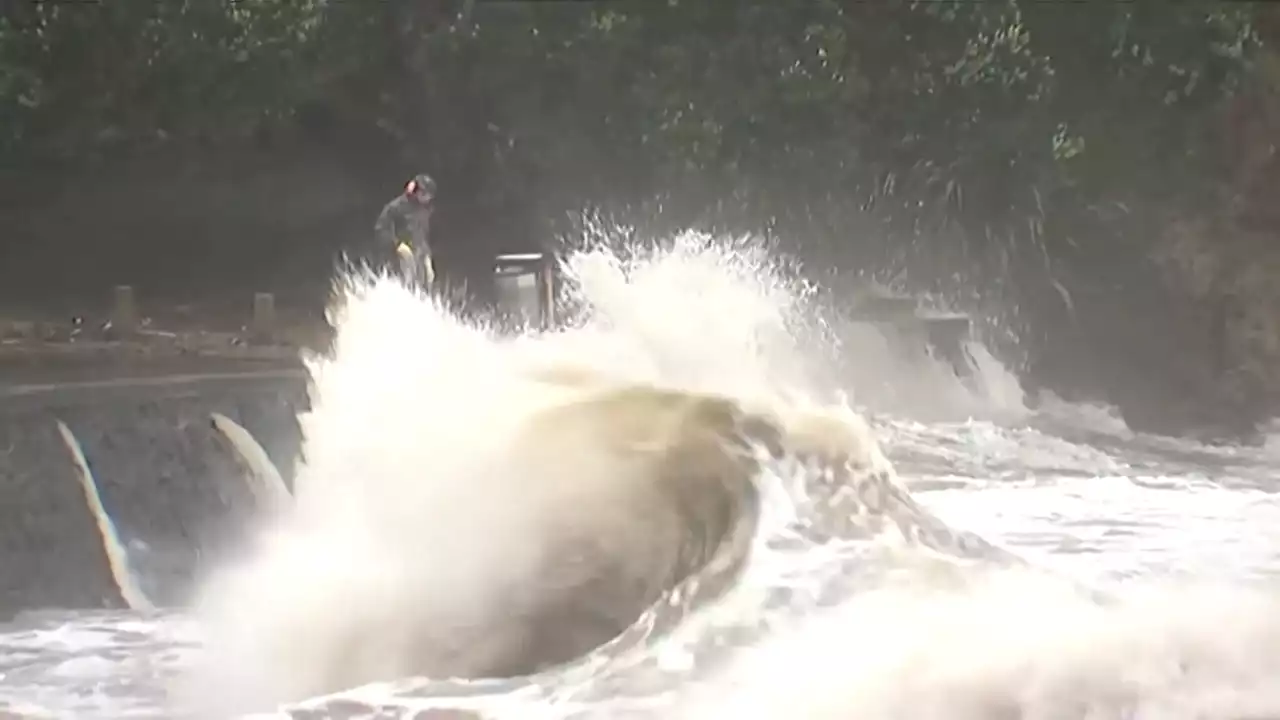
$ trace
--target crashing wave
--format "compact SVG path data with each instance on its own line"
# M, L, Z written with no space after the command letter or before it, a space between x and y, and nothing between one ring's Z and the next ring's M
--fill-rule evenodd
M564 329L502 338L389 279L354 277L333 316L336 332L330 355L310 360L313 410L301 418L305 440L292 503L273 514L244 557L208 579L197 608L210 634L211 653L197 680L203 706L222 716L396 678L527 678L597 658L645 651L741 585L763 543L784 527L805 543L885 539L950 558L1016 559L972 534L952 530L921 507L894 475L864 422L842 402L819 399L811 386L825 358L804 328L807 310L796 282L771 269L762 249L745 244L724 247L690 234L665 250L625 260L599 249L576 255L566 264L577 315ZM821 509L826 521L801 520L771 521L786 503Z

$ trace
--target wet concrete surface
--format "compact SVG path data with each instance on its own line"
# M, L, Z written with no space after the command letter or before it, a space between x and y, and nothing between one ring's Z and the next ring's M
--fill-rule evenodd
M306 406L306 379L297 362L288 358L171 357L106 361L81 355L31 362L0 356L0 617L31 609L118 607L123 603L110 578L102 542L57 423L64 422L80 442L106 508L116 524L145 590L160 604L181 602L202 570L224 553L234 552L257 508L241 461L212 425L211 412L224 414L252 433L289 482L301 441L296 417Z

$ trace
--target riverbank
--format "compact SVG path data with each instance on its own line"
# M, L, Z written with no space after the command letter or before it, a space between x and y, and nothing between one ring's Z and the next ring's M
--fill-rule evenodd
M281 311L266 337L237 315L206 308L197 312L188 307L173 306L139 318L139 326L127 332L118 331L104 312L97 317L68 313L0 312L0 386L137 378L298 368L302 354L325 349L330 329L318 313L289 308Z

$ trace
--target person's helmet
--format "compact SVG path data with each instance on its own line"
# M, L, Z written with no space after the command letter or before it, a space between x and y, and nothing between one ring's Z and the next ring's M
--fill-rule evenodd
M424 205L429 205L433 203L436 192L436 182L428 175L424 173L420 173L408 182L405 187L405 195Z

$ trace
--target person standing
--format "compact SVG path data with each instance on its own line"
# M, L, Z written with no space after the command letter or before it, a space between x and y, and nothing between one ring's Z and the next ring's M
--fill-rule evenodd
M427 174L419 173L407 183L403 192L384 206L375 223L375 240L380 258L389 268L399 272L407 282L419 283L429 291L434 284L435 271L430 243L430 227L437 187L436 182Z

